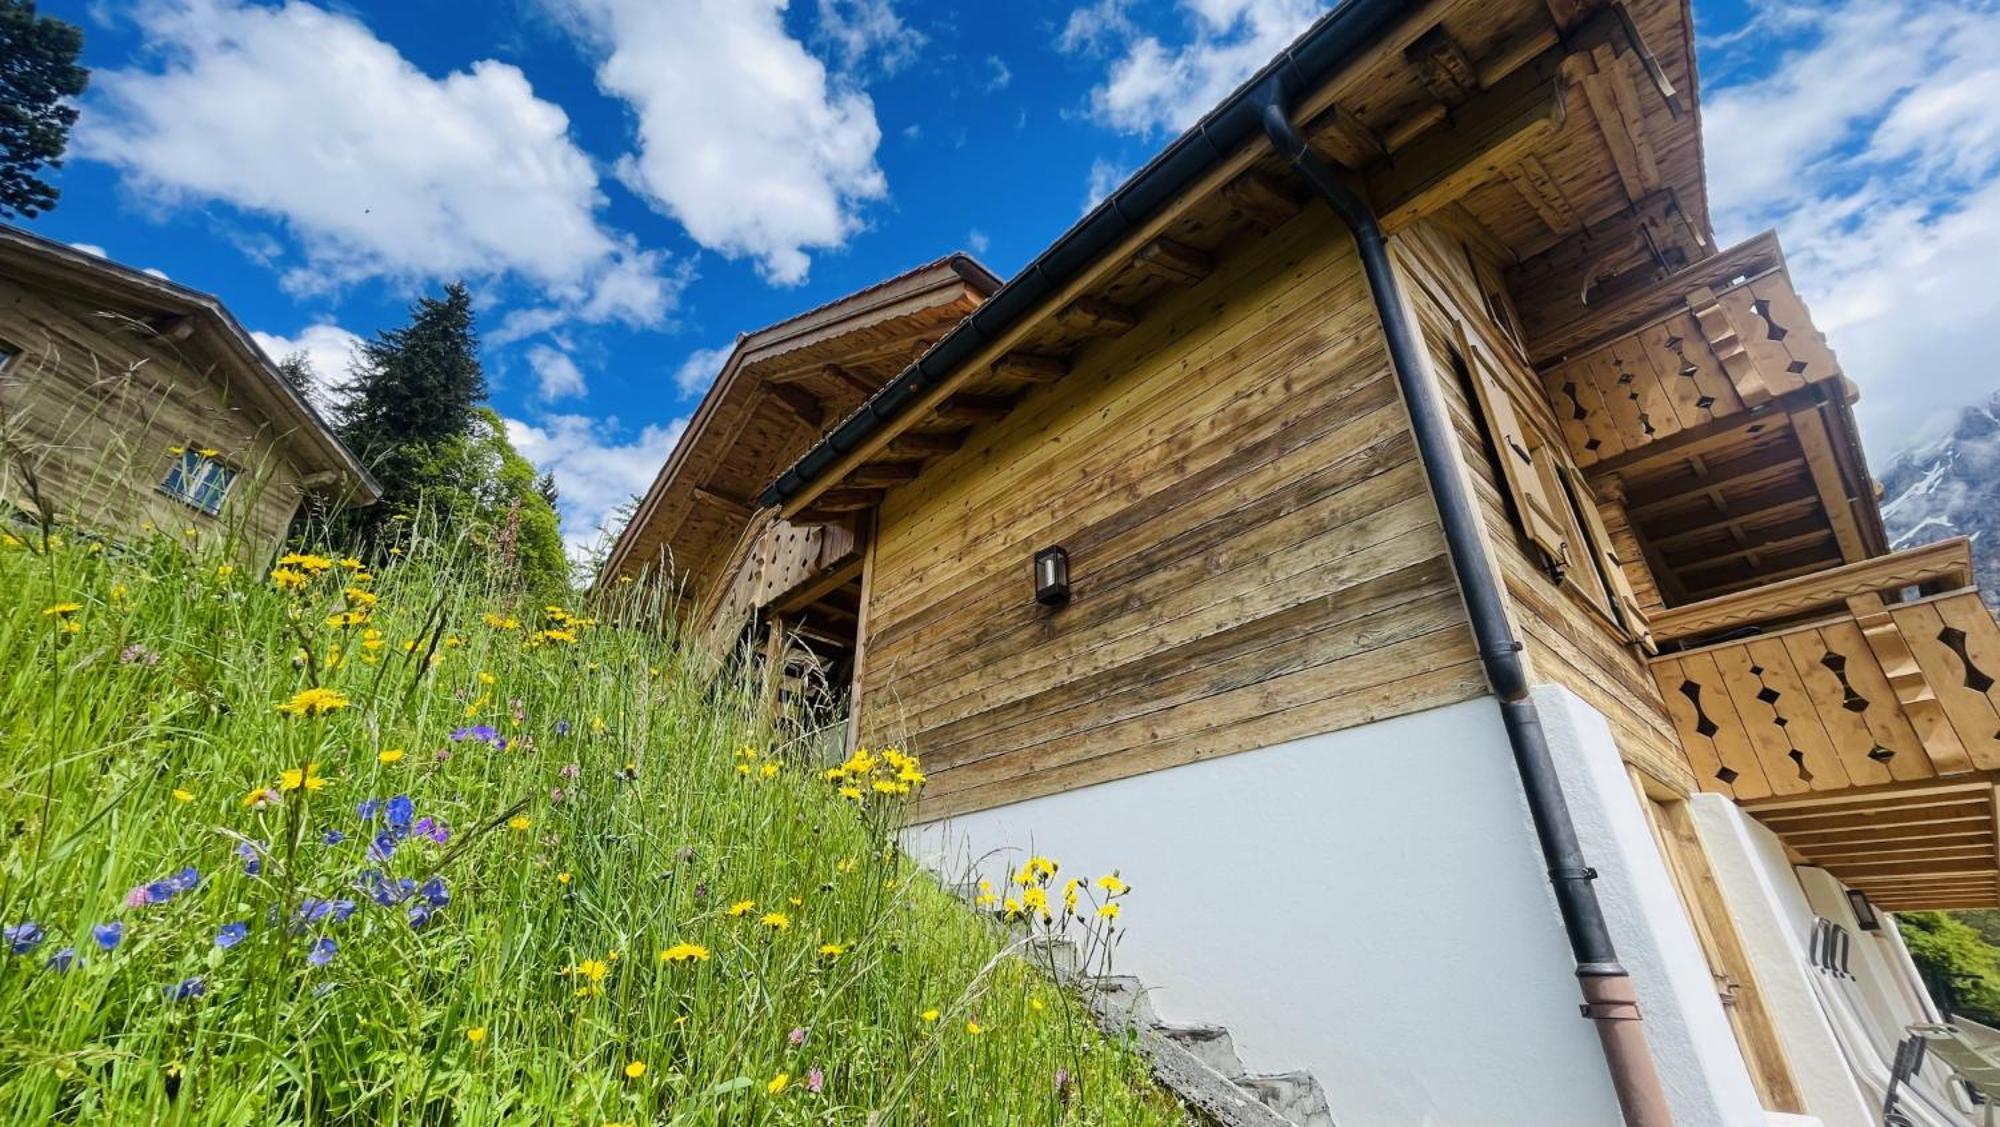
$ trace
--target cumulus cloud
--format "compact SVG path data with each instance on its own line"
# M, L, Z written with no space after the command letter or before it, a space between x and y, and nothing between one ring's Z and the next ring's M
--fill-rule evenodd
M570 356L554 347L538 344L527 350L526 359L537 380L539 397L544 401L552 401L567 397L584 395L587 391L586 378Z
M78 242L69 244L72 248L98 258L108 258L108 254L105 248L96 244Z
M894 9L893 0L819 0L817 8L819 19L818 36L832 46L843 66L850 70L860 69L872 60L886 73L894 73L915 59L927 41L927 37L904 22Z
M250 333L254 340L274 363L297 353L305 354L316 381L307 396L322 411L336 405L340 398L336 388L344 380L363 341L358 335L332 322L316 322L289 336L258 331Z
M557 292L559 302L637 324L657 324L672 305L673 273L664 259L606 228L596 215L604 200L592 161L571 140L565 111L536 95L518 67L487 59L437 78L420 70L356 18L297 1L274 8L235 0L143 0L129 15L156 49L147 65L98 70L73 145L77 155L115 166L129 189L158 206L219 202L282 223L302 246L306 261L286 273L287 287L306 292L382 276L405 280L510 274Z
M1099 0L1072 12L1058 39L1058 48L1073 53L1115 55L1104 80L1089 93L1091 114L1101 125L1138 134L1185 129L1286 46L1331 5L1321 0L1178 0L1185 33L1176 43L1138 30L1120 0Z
M677 220L696 242L723 255L753 259L766 279L785 286L804 282L810 269L810 250L839 247L862 226L859 208L888 194L886 180L875 158L882 134L869 96L851 83L837 78L783 27L784 0L735 0L723 4L690 0L545 0L578 32L596 58L599 88L630 105L636 117L637 148L616 163L619 178L663 213Z
M2000 10L1978 0L1841 0L1823 4L1765 3L1757 11L1754 34L1704 44L1712 69L1726 76L1752 70L1747 54L1765 51L1774 32L1798 43L1773 67L1761 66L1751 80L1718 82L1705 91L1704 132L1716 225L1725 244L1773 226L1786 247L1794 277L1862 393L1863 431L1877 460L1946 427L1958 408L1981 401L1999 385L1984 328L2000 320L2000 290L1993 285L1993 263L2000 260L2000 114L1990 94L2000 81Z
M718 375L734 346L723 347L696 349L684 360L675 373L675 384L681 395L699 397L705 393Z
M631 438L615 417L597 418L573 414L553 414L532 423L512 418L505 420L509 437L516 450L544 471L554 473L558 488L561 529L572 558L582 558L601 537L607 517L620 505L649 486L686 427L685 417L663 425L648 425Z

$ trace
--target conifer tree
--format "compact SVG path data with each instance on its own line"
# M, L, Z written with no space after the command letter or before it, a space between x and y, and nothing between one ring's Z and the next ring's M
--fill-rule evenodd
M309 401L316 403L315 384L316 372L307 353L299 349L278 360L277 369L280 378L291 388Z
M0 0L0 218L17 214L31 218L55 206L59 191L35 175L43 166L58 168L78 112L71 100L84 93L90 71L75 64L82 47L82 33L78 27L53 17L37 16L33 0Z
M369 534L388 516L413 509L427 484L422 472L434 446L466 433L476 405L486 394L470 295L462 283L452 283L441 298L419 297L406 326L378 331L374 339L361 344L348 380L339 386L337 428L342 439L370 469L385 490L380 504L351 518L357 532Z

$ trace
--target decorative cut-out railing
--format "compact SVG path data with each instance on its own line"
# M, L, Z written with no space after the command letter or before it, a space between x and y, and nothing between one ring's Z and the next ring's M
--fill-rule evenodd
M1957 539L1663 612L1652 623L1665 650L1651 666L1692 770L1701 787L1745 800L1880 787L2000 768L2000 627L1973 587L1968 543Z

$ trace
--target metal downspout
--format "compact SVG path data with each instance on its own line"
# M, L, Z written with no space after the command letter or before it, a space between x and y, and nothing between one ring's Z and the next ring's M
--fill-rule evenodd
M1264 129L1275 150L1305 178L1352 234L1386 339L1392 367L1408 410L1422 467L1439 511L1448 557L1463 597L1485 673L1500 702L1503 722L1574 958L1586 1016L1594 1021L1626 1122L1651 1127L1672 1123L1659 1076L1649 1051L1628 972L1621 966L1592 883L1597 874L1586 865L1533 700L1529 697L1526 673L1470 496L1448 453L1454 438L1447 411L1429 375L1418 334L1409 321L1377 217L1291 125L1281 82L1273 80L1260 93Z

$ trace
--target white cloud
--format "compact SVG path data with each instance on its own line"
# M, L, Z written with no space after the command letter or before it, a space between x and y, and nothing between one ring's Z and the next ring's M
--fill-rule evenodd
M554 473L558 488L560 524L572 558L581 558L599 538L608 515L635 493L642 493L651 483L686 427L686 418L676 419L663 426L649 425L629 441L623 440L623 429L616 418L595 419L573 413L544 416L536 424L514 419L505 419L509 438L517 451L543 471Z
M314 373L315 383L308 396L322 411L336 404L340 397L335 388L347 379L349 369L362 342L356 334L331 322L320 322L309 325L293 336L254 331L250 335L273 362L278 362L295 353L304 353Z
M716 348L696 349L684 360L675 373L675 384L682 396L700 396L704 394L716 378L733 349L733 345Z
M296 1L273 8L234 0L144 0L129 13L156 52L154 64L99 70L75 139L76 154L116 166L130 189L161 207L217 201L283 222L302 245L306 261L286 274L288 288L311 292L381 275L404 280L512 274L560 292L566 301L585 307L606 288L625 293L639 274L651 275L655 295L602 308L600 317L656 325L671 306L672 274L662 258L603 227L596 213L605 201L591 159L572 142L564 110L536 96L523 72L511 65L487 59L439 78L422 72L355 18Z
M895 11L892 0L818 0L819 36L832 45L846 70L860 69L872 56L885 73L893 73L914 60L927 41L927 36L905 24Z
M1172 46L1157 36L1140 34L1116 0L1103 0L1073 11L1058 40L1058 48L1073 53L1100 53L1122 44L1103 81L1090 92L1091 116L1111 128L1138 134L1182 130L1215 105L1286 46L1331 5L1323 0L1178 0L1187 32L1185 41Z
M1744 53L1767 51L1771 31L1784 31L1800 43L1758 77L1705 91L1704 136L1717 229L1725 245L1769 226L1778 230L1797 282L1851 377L1863 388L1862 430L1877 460L1948 425L1957 408L1982 400L2000 386L1985 328L2000 321L2000 289L1993 284L1993 263L2000 262L2000 107L1990 94L2000 83L2000 11L1980 0L1842 0L1828 4L1766 3L1759 11L1764 33L1705 44L1731 74L1740 69L1726 65Z
M108 258L108 253L105 248L99 245L79 242L69 244L72 248L98 258Z
M553 401L561 398L584 395L588 389L582 372L567 354L551 346L539 344L528 349L526 359L538 382L538 392L542 401Z
M1114 191L1129 175L1130 170L1117 163L1104 158L1093 159L1087 178L1085 196L1081 210L1086 213L1093 209Z
M1006 62L997 55L989 55L986 60L988 71L987 91L991 92L1004 89L1011 83L1012 73Z
M801 284L809 273L811 249L840 247L861 225L860 206L887 195L887 183L874 158L882 136L870 97L849 82L829 77L826 66L783 28L784 0L734 0L722 4L687 0L543 0L568 17L598 55L597 82L604 91L631 104L637 118L637 151L617 162L619 178L659 210L679 221L699 244L728 256L753 258L766 278L783 285Z
M969 232L966 241L969 252L975 256L984 256L990 248L991 242L990 237L983 231L975 228Z

